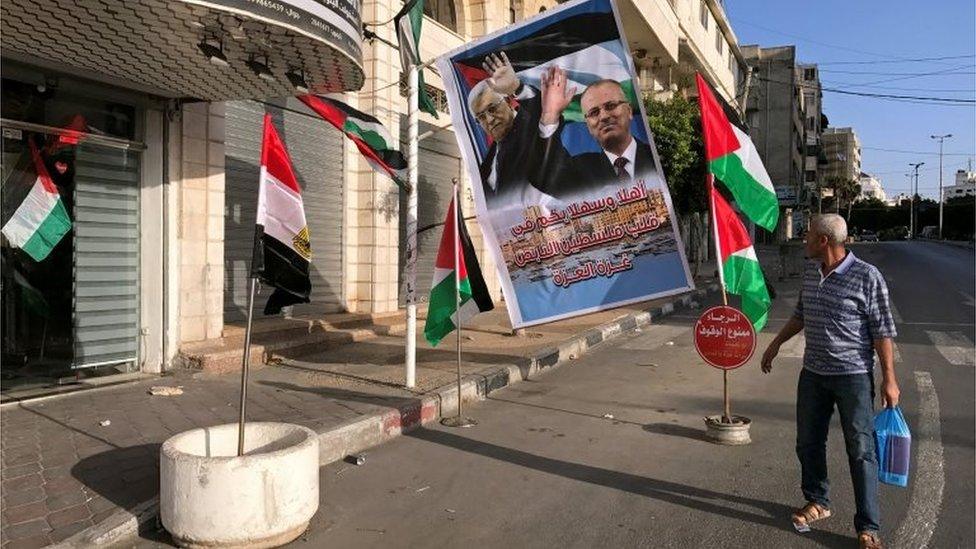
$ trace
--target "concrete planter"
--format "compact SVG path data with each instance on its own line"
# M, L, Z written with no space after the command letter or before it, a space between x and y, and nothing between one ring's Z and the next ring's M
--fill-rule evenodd
M750 418L739 416L731 416L732 423L723 423L721 414L716 416L709 416L704 418L706 426L706 438L714 443L726 445L745 445L751 443L751 439L749 433L749 429L751 422Z
M162 445L160 463L160 513L162 524L181 547L199 548L274 547L288 543L303 533L319 505L319 455L317 435L310 429L295 424L269 423L246 423L245 456L237 457L238 424L230 424L188 431L171 437Z

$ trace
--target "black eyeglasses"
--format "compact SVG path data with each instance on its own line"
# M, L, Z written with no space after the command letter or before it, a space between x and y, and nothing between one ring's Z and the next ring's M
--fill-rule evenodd
M601 115L601 111L605 111L611 113L624 104L629 102L625 100L620 100L618 101L609 101L594 107L586 111L585 116L588 119L594 119Z
M489 116L493 116L498 114L498 110L499 106L503 103L503 99L499 99L494 102L482 111L475 113L476 119L480 122L485 122Z

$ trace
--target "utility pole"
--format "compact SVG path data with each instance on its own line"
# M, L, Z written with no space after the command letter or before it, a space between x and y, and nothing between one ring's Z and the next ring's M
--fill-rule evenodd
M917 216L915 212L915 204L918 186L918 173L919 167L925 164L923 161L918 163L910 163L909 165L913 168L914 174L914 187L912 191L910 206L911 214L910 238L914 239L916 236L915 228Z
M944 140L952 137L952 134L945 134L943 135L932 135L931 138L939 140L939 156L940 160L939 167L939 211L938 232L938 236L940 240L943 238L943 168L943 148Z

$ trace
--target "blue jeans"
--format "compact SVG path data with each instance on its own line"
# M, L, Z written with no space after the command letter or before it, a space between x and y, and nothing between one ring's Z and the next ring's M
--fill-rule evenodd
M801 465L802 477L802 491L807 501L829 507L826 447L829 425L835 404L839 412L854 490L856 506L854 525L858 532L879 530L878 475L873 403L874 391L872 374L822 375L803 369L799 377L797 396L797 436L796 451Z

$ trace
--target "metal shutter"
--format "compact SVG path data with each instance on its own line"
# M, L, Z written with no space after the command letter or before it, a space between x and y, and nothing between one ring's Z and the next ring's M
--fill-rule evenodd
M452 178L460 178L461 160L454 133L444 129L419 142L418 207L418 234L417 238L418 256L416 269L417 275L416 288L419 303L427 301L432 280L435 261L441 237L442 227L451 198ZM405 271L406 220L407 206L405 193L400 193L399 220L400 252L399 256L400 288L399 302L401 306L406 304L403 275ZM401 115L401 147L405 152L408 127L406 115ZM436 129L433 125L420 121L419 134Z
M74 202L72 215L74 227L73 258L74 300L73 304L74 364L77 368L137 360L139 331L139 208L140 158L138 152L83 142L76 148Z
M247 280L252 252L262 137L262 122L265 111L271 112L274 123L290 154L299 183L303 190L303 199L312 248L311 282L312 286L311 304L295 307L295 313L343 311L342 290L343 284L342 273L343 181L344 174L342 134L320 118L311 114L299 101L290 98L278 102L276 106L250 101L226 102L225 171L225 232L224 255L225 269L224 316L226 322L245 318L247 299ZM256 299L255 308L259 315L270 292L266 290Z

